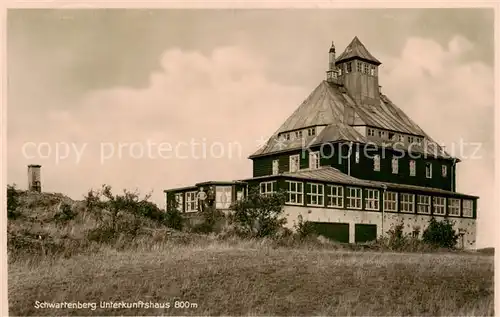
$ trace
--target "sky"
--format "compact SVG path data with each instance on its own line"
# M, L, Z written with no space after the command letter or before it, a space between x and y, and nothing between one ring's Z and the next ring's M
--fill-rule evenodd
M42 190L62 193L79 200L90 189L109 183L116 191L137 189L144 194L152 192L152 199L163 208L163 190L209 180L230 180L252 177L252 163L248 158L288 117L324 78L328 63L328 50L333 40L339 54L356 35L381 63L379 77L383 92L435 140L445 145L450 152L458 144L464 144L459 154L464 159L458 164L457 191L479 196L477 247L492 245L494 237L493 153L494 115L493 62L494 56L493 9L283 9L265 10L99 9L93 10L13 9L7 13L7 182L27 188L27 164L42 164Z

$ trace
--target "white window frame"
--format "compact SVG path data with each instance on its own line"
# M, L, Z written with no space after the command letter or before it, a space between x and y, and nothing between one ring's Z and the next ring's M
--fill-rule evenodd
M448 215L451 216L460 216L461 204L461 200L457 198L449 198L448 201Z
M278 175L279 173L279 161L280 160L276 159L272 161L272 174L274 175Z
M268 181L266 182L261 182L259 185L259 191L261 195L270 195L275 193L276 191L276 181Z
M415 195L413 194L405 193L401 193L399 194L400 202L400 211L406 213L414 213L415 211Z
M431 214L431 196L427 195L418 195L417 204L417 213L422 214Z
M175 193L175 199L177 207L177 209L179 212L183 212L184 196L184 194L182 193Z
M316 152L309 152L309 168L312 169L318 169L320 166L320 158L319 151L314 151Z
M442 216L446 215L446 198L444 197L433 196L433 214L436 215ZM442 212L437 212L438 210L442 210ZM438 202L439 200L439 204Z
M198 210L198 206L197 191L191 191L185 193L185 204L186 208L185 211L188 212L195 212ZM190 208L193 207L195 208Z
M431 179L432 179L432 163L428 162L426 162L425 167L426 178Z
M473 216L473 200L464 199L462 202L462 216L472 218Z
M447 177L447 172L448 168L447 165L443 164L442 167L442 177Z
M353 187L346 187L346 208L351 209L362 209L362 198L363 192L361 188ZM356 195L351 195L354 193Z
M304 185L302 182L294 181L290 181L286 180L288 190L287 191L287 204L294 205L303 205L304 203ZM293 192L291 189L293 183L295 185L295 189ZM292 201L292 197L295 197L294 201Z
M289 171L292 172L296 172L300 170L300 155L298 154L294 155L291 155L289 158ZM293 165L295 165L291 163L293 163L296 158L296 169L293 169Z
M366 189L365 192L365 210L371 210L378 211L380 208L380 194L379 190L375 189Z
M392 165L392 173L394 174L398 174L399 170L399 159L397 158L392 158L391 167Z
M398 210L398 192L386 191L384 193L384 207L383 205L384 211L393 212L397 212ZM393 208L389 208L389 206L393 206ZM388 197L391 196L393 197Z
M376 154L378 155L374 155L373 160L373 170L376 171L380 171L380 155Z
M308 190L307 191L307 196L310 197L310 203L307 203L307 199L306 201L306 205L311 206L324 206L324 186L323 184L311 183L307 183L306 186ZM313 198L317 202L313 203Z
M409 163L410 176L416 176L416 160L410 160Z
M343 195L344 193L343 186L337 185L327 185L327 207L332 207L343 208L344 206L344 199Z

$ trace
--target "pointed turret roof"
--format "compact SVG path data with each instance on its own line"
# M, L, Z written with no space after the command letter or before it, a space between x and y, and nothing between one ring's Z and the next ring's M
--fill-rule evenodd
M360 58L366 61L374 63L379 66L382 63L372 55L360 41L356 35L351 42L346 48L344 52L338 57L336 61L337 63L348 60L356 58Z

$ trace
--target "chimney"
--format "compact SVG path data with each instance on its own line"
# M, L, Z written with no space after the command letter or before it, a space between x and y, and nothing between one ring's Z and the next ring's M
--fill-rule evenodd
M28 165L28 190L30 191L41 192L41 165Z

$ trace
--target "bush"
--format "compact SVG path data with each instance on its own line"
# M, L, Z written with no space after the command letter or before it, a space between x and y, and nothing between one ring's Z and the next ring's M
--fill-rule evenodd
M192 227L192 232L197 233L211 233L217 231L216 228L225 218L224 214L219 210L213 207L209 207L204 209L201 213L202 217L202 222Z
M453 223L448 219L437 221L433 216L429 221L428 227L424 230L423 235L423 241L428 244L437 247L452 249L456 247L459 235L456 232L453 227Z
M54 217L55 220L58 221L63 222L67 221L72 220L76 217L76 214L72 209L71 205L67 204L68 203L63 203L60 208L60 210Z
M315 235L314 227L312 223L308 221L304 221L302 215L300 215L299 214L297 223L294 226L296 234L299 239L305 239Z
M19 206L19 194L16 188L16 184L12 184L14 185L7 185L7 211L8 219L15 219L19 217L21 213L17 210Z
M184 220L182 216L181 212L174 208L168 208L164 216L164 225L168 227L177 230L182 230L184 225Z
M286 193L282 191L269 195L261 195L257 189L252 189L248 196L241 200L234 203L231 208L234 212L230 215L230 220L238 229L242 234L252 237L268 237L276 235L279 229L286 223L286 219L282 217L284 201L285 203Z

